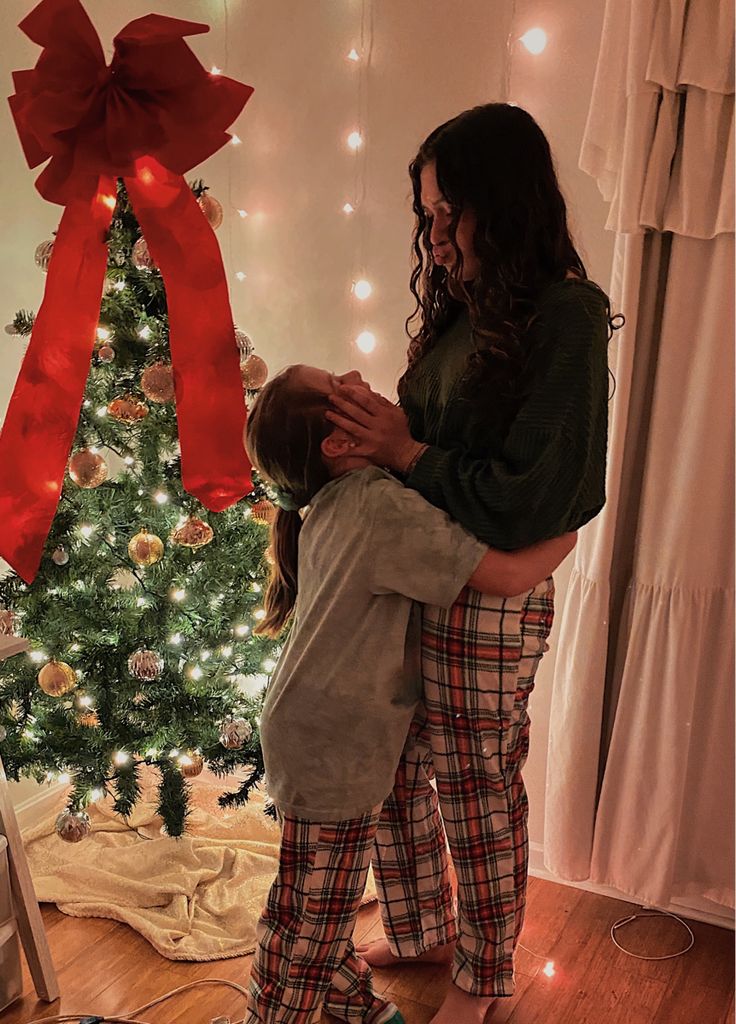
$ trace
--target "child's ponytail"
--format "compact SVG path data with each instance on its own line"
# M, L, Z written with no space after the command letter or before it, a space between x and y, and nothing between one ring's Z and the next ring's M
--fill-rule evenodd
M276 511L275 519L271 528L271 543L273 558L273 564L271 577L264 600L266 616L254 630L254 634L275 637L279 635L290 616L296 600L298 585L298 542L302 520L298 511L287 511L279 507Z

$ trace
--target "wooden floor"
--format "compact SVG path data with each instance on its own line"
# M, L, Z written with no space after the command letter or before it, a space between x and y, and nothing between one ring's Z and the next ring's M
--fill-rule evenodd
M517 953L517 993L502 1002L491 1018L492 1024L731 1024L734 1020L734 935L731 931L691 921L696 945L681 958L657 962L632 959L616 949L608 935L612 922L635 911L633 905L531 877L526 923L521 942L525 948ZM177 987L197 979L222 978L246 985L252 957L201 963L173 962L160 957L142 937L126 926L108 920L67 918L51 905L43 905L43 914L63 997L52 1005L38 1002L25 970L25 997L1 1015L1 1024L20 1024L57 1014L121 1015ZM376 990L390 996L403 1012L407 1024L427 1024L443 998L450 971L429 965L375 971ZM208 1024L216 1015L229 1015L233 1023L243 1020L244 1000L235 990L203 986L142 1014L152 1024ZM619 941L643 955L660 955L680 948L685 932L676 922L664 918L633 924L619 933ZM376 904L361 909L356 934L358 940L381 934ZM551 977L543 970L549 961L555 965Z

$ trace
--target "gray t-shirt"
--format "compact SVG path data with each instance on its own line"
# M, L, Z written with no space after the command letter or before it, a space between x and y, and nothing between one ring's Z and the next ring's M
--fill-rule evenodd
M392 790L396 768L422 688L420 654L420 609L412 602L451 607L488 549L441 511L381 469L373 467L351 472L329 483L315 497L304 520L299 539L298 592L291 632L268 688L260 725L269 794L282 813L314 821L339 821L360 816L382 802Z

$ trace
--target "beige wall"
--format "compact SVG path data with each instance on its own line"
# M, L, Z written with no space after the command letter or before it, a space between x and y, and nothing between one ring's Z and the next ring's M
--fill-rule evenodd
M470 105L499 98L511 3L495 0L374 0L374 57L365 92L365 205L350 219L341 212L342 204L355 193L356 159L343 142L358 120L358 68L343 58L351 47L360 45L360 0L128 0L121 5L104 0L85 0L106 49L124 21L154 10L212 24L211 34L190 40L206 66L214 64L257 89L235 128L244 143L215 155L200 171L229 214L218 235L231 278L233 311L273 370L298 359L340 371L355 365L379 388L392 393L402 365L405 342L402 323L411 308L407 287L411 220L406 167L420 141L439 122ZM516 36L537 25L549 34L548 48L536 58L517 46L513 64L511 99L530 110L547 133L557 160L574 230L591 276L608 286L613 239L602 230L606 211L594 184L576 168L598 47L604 0L516 1ZM0 140L3 162L0 245L1 321L8 323L17 307L37 307L44 280L33 264L34 247L54 229L60 212L36 194L5 105L0 106ZM531 838L542 841L545 761L554 647L543 664L533 702L534 735L527 775L531 804ZM5 0L0 9L0 58L6 83L11 70L32 65L38 51L14 26L32 6L31 0ZM0 333L0 414L6 405L20 360L21 343ZM374 284L374 296L359 308L350 295L351 280L363 274ZM363 327L373 330L379 340L377 351L366 357L350 344ZM558 573L558 594L563 597L567 571ZM242 221L234 211L245 207L252 215ZM242 284L232 276L240 269L248 275Z

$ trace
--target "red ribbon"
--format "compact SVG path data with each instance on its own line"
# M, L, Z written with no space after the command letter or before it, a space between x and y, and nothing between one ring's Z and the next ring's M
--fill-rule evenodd
M0 435L0 553L27 583L35 578L58 501L79 418L97 328L107 260L105 239L114 210L117 177L123 177L136 216L166 287L184 489L214 512L229 507L251 490L250 466L242 444L246 415L227 286L218 243L182 174L217 151L231 138L226 131L253 92L251 87L205 70L182 37L209 31L208 26L154 14L132 21L115 37L113 62L107 68L99 39L79 0L43 0L19 26L43 50L34 69L14 73L15 94L8 99L29 167L51 160L35 182L42 196L66 207L57 232L43 299Z

